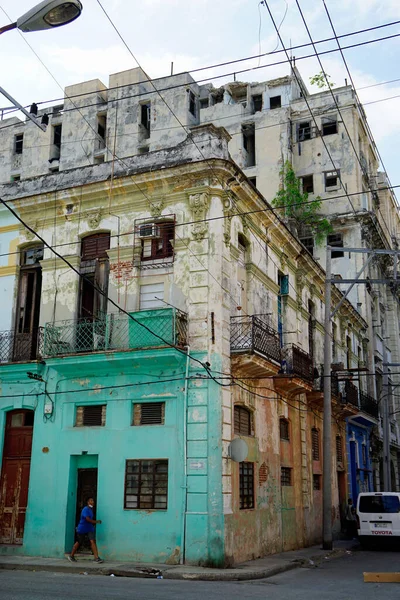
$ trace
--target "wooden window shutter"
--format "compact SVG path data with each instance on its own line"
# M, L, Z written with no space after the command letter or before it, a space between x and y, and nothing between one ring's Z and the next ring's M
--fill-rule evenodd
M147 425L151 425L164 424L165 418L165 402L156 402L154 403L140 403L134 404L133 417L133 426Z
M106 250L110 249L110 233L101 233L90 236L88 236L82 239L81 252L81 256L82 260L93 260L97 258L107 258Z
M75 425L76 427L95 426L105 426L106 418L106 404L102 405L92 405L78 406L76 410L76 418Z

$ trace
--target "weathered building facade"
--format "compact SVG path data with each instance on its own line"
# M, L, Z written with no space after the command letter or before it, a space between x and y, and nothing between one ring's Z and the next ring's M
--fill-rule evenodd
M5 304L1 315L0 364L1 531L0 550L60 557L72 545L77 513L86 495L97 494L97 511L104 524L96 531L100 550L106 557L142 561L222 564L310 544L320 539L322 502L322 418L324 270L265 200L273 199L272 185L278 186L281 149L290 147L289 109L275 98L302 99L294 82L286 78L272 82L268 90L244 97L240 85L217 93L196 86L187 74L157 82L167 107L140 69L111 76L108 91L98 80L67 88L64 106L52 108L49 129L44 135L31 124L8 120L0 128L0 144L8 149L0 166L1 196L18 216L1 207L1 281ZM332 445L333 523L336 535L340 529L340 512L348 492L346 437L351 427L364 427L363 385L332 373ZM369 322L355 304L346 300L335 319L334 363L357 369L369 360ZM249 106L260 122L257 126L270 137L259 145L266 150L259 165L250 166L253 144L249 129L238 127L238 112L248 121ZM247 457L240 464L231 459L230 444L238 436L247 442ZM367 412L367 431L378 417ZM256 186L248 179L258 167ZM336 303L342 295L334 288Z

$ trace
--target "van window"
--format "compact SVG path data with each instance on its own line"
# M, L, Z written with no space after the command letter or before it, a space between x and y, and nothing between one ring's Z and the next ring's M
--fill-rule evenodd
M400 510L400 502L398 496L361 496L359 504L359 513L398 513Z

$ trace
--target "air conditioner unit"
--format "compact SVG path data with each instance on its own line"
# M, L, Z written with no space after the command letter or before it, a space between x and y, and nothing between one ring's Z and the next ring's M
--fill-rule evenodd
M138 234L140 239L159 238L160 236L160 227L157 225L153 223L146 223L148 224L143 224L139 226L139 232Z

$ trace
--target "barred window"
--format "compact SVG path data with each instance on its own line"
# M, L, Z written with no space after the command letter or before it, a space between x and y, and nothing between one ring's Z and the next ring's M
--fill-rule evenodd
M320 460L320 439L319 430L315 428L312 428L311 432L312 444L312 458L315 462L316 461Z
M338 435L337 437L336 435L336 456L338 464L343 462L343 446L342 437Z
M254 463L246 462L240 462L239 465L239 489L240 509L254 509Z
M124 509L154 509L163 510L167 509L168 489L168 460L149 460L126 460L125 483L125 490Z
M280 421L280 439L289 441L290 439L289 422L286 418L281 418Z
M315 474L313 474L313 490L315 491L317 491L321 490L321 475Z
M292 486L292 468L285 467L281 467L281 486Z
M75 425L76 427L89 426L105 426L106 418L106 405L104 404L102 405L93 405L77 406L76 411L76 418Z
M252 435L251 417L251 413L246 407L240 406L234 406L234 433L240 435L244 435L248 436Z
M165 412L165 402L150 402L148 403L140 403L134 404L133 415L133 426L146 425L160 425L164 424Z

